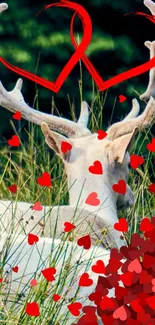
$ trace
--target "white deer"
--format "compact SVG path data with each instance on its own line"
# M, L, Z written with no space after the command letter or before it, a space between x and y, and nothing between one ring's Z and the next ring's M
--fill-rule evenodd
M100 141L98 138L98 133L92 134L87 127L89 115L88 106L86 102L82 102L80 118L77 123L38 111L28 106L25 101L21 92L22 80L18 79L15 88L8 93L0 82L0 105L14 113L20 110L22 118L41 126L46 142L53 151L62 158L66 171L68 183L70 205L65 207L44 207L44 219L41 212L34 212L34 218L31 218L32 214L31 207L32 203L0 201L1 225L1 250L5 252L5 244L11 234L12 230L10 226L13 214L14 218L12 238L10 242L10 248L7 254L4 271L6 275L12 266L18 265L19 269L18 273L11 273L11 280L9 272L7 278L9 282L4 290L10 290L10 295L18 291L19 294L27 292L27 283L46 266L50 264L54 255L55 257L59 248L64 246L59 258L55 258L55 265L58 275L65 266L65 260L67 262L72 251L72 258L70 262L71 267L70 272L66 276L65 288L62 293L67 298L60 313L65 310L69 298L74 297L77 288L80 275L86 271L93 280L93 286L86 288L81 288L77 296L77 301L84 303L85 297L88 304L88 294L93 291L97 283L98 275L92 272L91 267L97 260L101 259L106 263L110 257L110 252L105 246L106 243L119 247L125 242L120 239L120 234L113 229L113 225L118 221L117 212L117 207L128 207L134 203L134 196L128 184L126 188L126 193L121 195L112 190L112 186L120 180L128 181L129 167L130 157L128 151L134 141L135 137L139 130L143 131L154 123L155 117L155 101L153 97L154 93L150 91L147 99L149 100L143 113L138 116L140 108L136 99L133 100L133 106L131 111L123 121L116 123L108 128L106 137ZM63 222L73 220L76 227L74 237L74 243L62 240ZM76 240L89 232L94 245L87 251L77 245ZM100 161L103 171L102 175L90 174L89 167L94 165L94 161ZM27 234L31 232L40 235L38 243L31 247L27 244ZM90 194L96 192L98 205L96 206L91 205L86 202ZM70 143L73 148L63 155L61 148L62 142ZM95 241L97 238L102 239L102 232L105 227L108 229L108 236L101 241L99 246L95 246ZM52 237L52 229L57 221L56 239ZM71 277L74 271L75 265L77 268L76 281L71 281ZM41 238L41 230L40 221L44 220L44 230ZM150 72L154 77L154 68ZM69 318L69 322L73 323L73 318ZM66 259L64 260L64 250L66 253ZM153 2L146 0L147 4ZM89 259L90 263L88 268L87 264ZM80 226L77 224L80 219ZM7 8L3 3L3 8ZM151 90L153 85L151 81ZM55 319L52 323L56 323Z

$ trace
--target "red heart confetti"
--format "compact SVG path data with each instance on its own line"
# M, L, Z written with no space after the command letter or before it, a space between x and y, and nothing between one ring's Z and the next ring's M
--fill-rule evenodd
M99 141L100 140L104 139L107 135L107 133L103 130L99 130L97 131L98 137Z
M126 321L127 319L127 314L126 310L124 306L122 306L120 307L114 311L113 315L114 319L120 319L122 321Z
M80 278L79 282L79 286L85 287L90 286L93 284L93 280L89 278L89 274L87 273L83 273Z
M13 135L11 139L9 141L8 139L8 144L13 147L19 147L20 145L20 141L17 135Z
M112 187L113 190L117 193L125 195L126 193L126 182L124 180L120 180L119 179L118 184L114 184Z
M155 138L153 138L151 143L147 144L146 148L151 152L155 152Z
M41 202L37 202L32 206L32 210L38 211L42 211L43 209L42 205L41 207Z
M125 218L120 218L117 224L116 222L114 225L114 228L118 231L124 232L128 232L128 223Z
M92 271L95 273L100 273L103 274L101 273L105 274L106 271L104 262L102 260L98 260L95 265L92 266Z
M37 179L37 183L41 186L51 187L49 186L53 185L51 184L51 180L50 176L48 172L44 172L41 177Z
M150 185L149 184L148 191L155 194L155 183L154 183Z
M61 296L57 294L53 294L53 299L56 303L57 302L61 299Z
M95 161L92 167L91 165L89 168L89 172L93 174L98 174L99 175L103 174L103 170L102 165L100 161Z
M34 287L38 285L38 284L36 279L32 279L30 283L31 286Z
M65 222L64 225L64 230L65 232L69 232L73 230L74 228L75 230L75 228L74 224L73 224L69 222Z
M47 281L52 282L54 280L55 280L54 274L56 274L56 269L52 267L48 267L50 268L47 268L41 271L42 274Z
M122 103L126 101L127 99L128 98L123 95L120 95L119 98L119 102Z
M17 191L17 186L18 185L14 184L8 187L8 188L11 193L16 193Z
M16 273L18 273L19 269L19 267L17 266L13 267L12 266L12 271Z
M70 143L63 141L62 140L61 147L61 151L64 153L66 153L72 149L72 145Z
M142 267L138 259L133 260L129 265L128 268L129 273L130 272L134 272L138 273L138 274L142 272Z
M87 198L85 202L87 204L92 206L96 206L100 205L100 199L99 201L98 196L96 192L92 192Z
M18 110L13 116L14 119L17 120L21 120L21 114Z
M130 158L130 165L133 169L137 169L139 166L140 165L144 164L145 161L143 157L136 155L131 155Z
M104 297L103 297L100 303L100 308L103 310L112 309L114 307L114 303L112 299L106 296Z
M36 235L32 234L28 234L28 244L32 246L33 245L39 241L39 237Z
M36 317L40 315L40 312L38 304L35 302L30 302L32 303L28 303L27 302L26 307L25 311L27 315L28 314L30 316L34 316Z
M77 302L73 303L67 306L67 307L72 315L75 316L79 316L80 314L80 309L82 308L82 304L80 302Z
M140 230L143 232L149 232L153 230L154 228L154 224L153 226L151 222L148 218L144 218L141 223L140 226Z
M84 236L80 238L79 238L77 242L78 246L83 246L84 249L88 250L91 246L91 240L90 235L86 235Z

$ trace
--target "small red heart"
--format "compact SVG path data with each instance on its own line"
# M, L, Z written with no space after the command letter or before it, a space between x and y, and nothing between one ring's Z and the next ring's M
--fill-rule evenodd
M54 274L56 274L56 269L52 267L48 267L50 268L47 268L41 271L41 272L46 280L50 282L53 282L51 281L55 280Z
M103 130L99 130L97 131L98 137L99 141L100 140L104 139L107 135L107 133Z
M103 274L101 273L105 274L106 270L105 269L105 265L103 261L102 260L98 260L95 265L92 266L92 271L95 273L100 273Z
M14 184L8 187L8 188L10 192L15 193L17 192L17 186L18 185Z
M65 222L64 225L64 230L65 232L69 232L73 230L75 228L74 224L73 224L69 222Z
M32 279L30 283L31 287L32 285L33 287L38 285L37 280L36 279Z
M60 300L61 298L61 296L57 294L53 294L53 300L56 302Z
M17 120L21 120L21 114L18 110L13 116L14 119Z
M96 206L100 205L100 200L96 197L98 196L96 192L92 192L87 198L85 202L87 204L92 206Z
M142 313L144 310L140 304L140 299L136 299L136 300L130 302L130 304L133 310L137 313Z
M147 304L151 309L155 310L155 296L150 296L152 297L149 297L145 299Z
M39 237L36 235L32 234L28 234L28 244L31 245L31 246L39 241Z
M133 278L133 273L128 272L120 275L120 279L123 283L125 286L131 286Z
M125 195L126 193L126 182L123 180L119 180L118 183L113 185L112 188L115 192L121 194Z
M151 184L148 188L149 192L154 193L155 195L155 183Z
M62 141L61 146L61 151L64 153L66 153L72 149L72 145L70 143Z
M128 232L128 224L125 218L120 218L117 224L116 222L114 225L114 227L117 231Z
M53 184L51 184L51 180L50 176L48 172L44 172L41 177L37 179L37 183L42 186L46 186L49 187Z
M1 277L0 279L0 283L2 283L3 279Z
M89 278L89 274L87 273L83 273L80 278L79 282L79 286L86 287L91 286L93 284L93 280Z
M15 147L19 147L20 145L20 141L17 135L13 135L11 139L9 141L8 139L8 144L11 146Z
M122 103L126 101L127 99L128 98L123 95L120 95L119 98L119 102Z
M135 155L131 155L130 158L130 165L133 169L137 169L139 166L140 165L144 164L145 161L143 157Z
M140 230L143 232L149 232L153 230L154 228L154 227L151 222L148 218L144 218L141 223L140 226Z
M136 272L138 274L142 272L142 267L138 259L133 260L129 265L128 268L129 273L130 272Z
M100 303L100 308L103 310L112 309L114 307L114 303L112 299L106 296L104 297L103 297Z
M89 235L86 235L86 236L79 238L77 242L78 246L83 246L84 248L84 249L88 250L91 246L91 239Z
M155 152L155 138L153 138L151 143L147 144L146 148L150 151L153 152Z
M72 315L77 316L81 315L80 314L80 309L82 308L82 304L80 302L77 302L73 303L67 306L67 307Z
M42 205L41 207L41 202L37 202L32 206L32 210L38 211L42 211L43 209Z
M36 317L40 315L40 312L38 304L35 302L31 302L33 303L28 303L27 302L25 311L27 315L28 314L30 316L36 316Z
M20 267L16 266L12 268L12 271L16 273L18 273L19 269L19 268Z
M127 314L126 310L124 306L122 306L118 308L114 311L113 315L114 319L120 319L122 321L126 321L127 319Z
M93 174L99 174L99 175L103 174L103 170L102 165L100 161L95 161L92 167L91 165L89 168L89 172Z

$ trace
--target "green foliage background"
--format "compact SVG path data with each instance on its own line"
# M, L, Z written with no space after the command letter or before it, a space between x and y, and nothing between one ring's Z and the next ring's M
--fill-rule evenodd
M0 15L0 55L11 63L19 67L37 74L51 81L55 80L59 73L74 51L70 38L69 31L70 22L73 12L62 8L51 8L45 11L42 11L38 17L35 16L43 7L51 2L27 0L8 0L9 9ZM81 0L77 2L84 6L90 15L93 25L93 39L86 53L89 58L105 80L119 73L141 64L149 59L149 51L144 45L144 41L154 39L155 25L143 17L131 15L124 16L126 13L138 11L149 13L142 0L126 1L114 0L116 1L102 0ZM110 119L114 103L116 104L113 114L113 121L121 119L128 112L131 107L131 101L134 97L138 97L134 90L141 94L145 89L148 81L148 73L122 83L109 89L105 107L104 110L103 127L106 127ZM46 112L51 112L52 99L60 113L69 118L69 101L74 104L76 113L78 115L80 104L80 94L79 90L80 70L78 64L72 71L59 93L56 94L40 86L37 86L39 109ZM83 90L82 97L91 105L92 93L92 80L85 66L82 63L83 79ZM7 89L11 91L18 76L6 68L1 63L0 70L0 78ZM25 100L33 107L36 93L36 85L32 82L24 78L24 84L23 91ZM7 137L11 132L9 121L12 115L1 108L0 131L2 136ZM76 37L82 38L82 28L80 19L76 18L75 31ZM117 99L120 94L127 96L127 102L120 104ZM25 125L24 120L21 125Z

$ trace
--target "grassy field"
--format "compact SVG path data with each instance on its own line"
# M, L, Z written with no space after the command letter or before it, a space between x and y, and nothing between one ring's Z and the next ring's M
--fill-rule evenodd
M13 149L8 146L7 141L1 145L0 154L0 168L1 172L0 179L0 199L4 199L34 203L38 201L47 206L64 205L68 205L68 197L66 177L64 168L62 162L56 155L51 152L45 143L43 135L41 134L40 127L29 124L27 129L17 130L12 119L11 126L14 132L19 135L21 143L20 149ZM131 167L130 174L129 183L135 195L135 203L133 207L127 210L119 212L119 217L123 217L127 218L130 228L127 238L129 242L133 233L138 231L138 227L141 219L147 216L151 218L155 212L155 196L148 191L148 186L154 182L153 180L155 172L155 158L153 153L149 152L146 148L146 144L150 142L153 136L150 129L138 135L136 142L132 150L132 154L142 155L145 159L145 165L134 171ZM46 294L49 290L50 294L55 293L55 288L51 288L45 280L40 280L37 290L31 289L29 294L26 298L26 301L38 301L42 306L41 316L34 318L25 314L25 302L23 302L21 310L14 313L16 297L11 304L10 309L6 309L5 304L8 298L1 295L0 302L0 324L29 325L38 325L43 324L52 325L56 325L60 324L65 325L67 318L62 323L60 317L59 312L62 302L57 305L50 299L45 309L44 303L47 298ZM90 130L93 132L103 128L103 109L106 104L106 98L107 94L99 94L93 85L92 100L90 111L91 111L89 125ZM48 188L43 188L37 185L36 179L45 171L50 173L52 181L52 190ZM11 194L7 187L13 184L17 184L18 190L16 194ZM74 108L69 99L69 103L71 119L76 119ZM64 268L61 275L61 279L65 278L68 270ZM65 280L59 287L59 294L65 284ZM3 266L1 263L1 272L3 275ZM82 99L82 92L80 87L80 95ZM74 274L76 277L76 268Z

